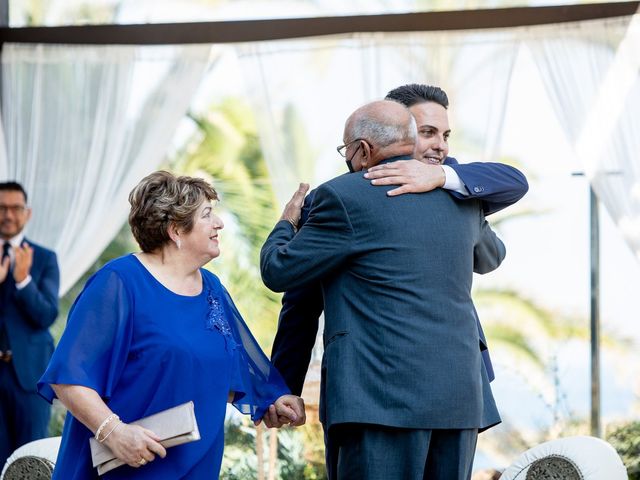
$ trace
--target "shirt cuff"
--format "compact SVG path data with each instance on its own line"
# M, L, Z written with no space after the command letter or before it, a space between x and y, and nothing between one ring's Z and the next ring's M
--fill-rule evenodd
M25 288L31 281L32 279L31 275L28 275L24 280L20 282L15 285L17 290L21 290Z
M469 193L464 184L454 169L447 165L441 165L442 168L445 174L445 182L442 188L448 190L454 191L468 197Z

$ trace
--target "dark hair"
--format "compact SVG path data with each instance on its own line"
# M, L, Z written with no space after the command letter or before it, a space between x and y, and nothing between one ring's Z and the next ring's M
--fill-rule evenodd
M25 203L27 202L28 198L27 194L22 185L14 181L9 181L7 182L0 182L0 191L14 191L21 192L23 195L25 199Z
M432 86L421 84L408 84L396 88L392 90L386 95L385 99L398 102L408 107L421 103L430 102L436 103L447 109L449 104L448 98L445 92L440 88L436 86Z
M140 246L143 252L153 252L170 241L168 230L172 224L187 233L193 229L195 212L204 200L218 200L217 192L204 179L185 176L177 177L171 173L164 171L157 171L147 176L130 192L129 199L131 210L129 216L129 223L134 237Z

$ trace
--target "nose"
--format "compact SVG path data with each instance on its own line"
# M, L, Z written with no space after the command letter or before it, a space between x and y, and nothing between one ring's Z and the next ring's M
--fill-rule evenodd
M213 225L212 225L216 230L220 230L224 228L224 223L222 219L218 216L217 215L213 215L212 222Z
M436 150L441 151L445 150L447 143L443 136L439 135L437 138L437 142L435 143L434 148Z

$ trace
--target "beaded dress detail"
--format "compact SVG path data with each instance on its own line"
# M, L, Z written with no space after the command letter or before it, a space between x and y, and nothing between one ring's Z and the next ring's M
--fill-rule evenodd
M214 295L210 289L208 289L207 296L207 301L209 306L207 318L206 328L210 330L217 330L226 337L230 337L232 332L224 314L224 310L220 298Z

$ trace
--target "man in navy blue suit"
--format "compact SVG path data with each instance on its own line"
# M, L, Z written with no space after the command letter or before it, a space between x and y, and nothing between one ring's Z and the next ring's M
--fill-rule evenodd
M26 240L23 231L31 216L31 211L27 203L27 195L22 186L15 182L2 182L0 186L0 242L2 246L2 258L0 265L0 470L10 454L18 447L33 440L46 437L50 410L48 404L36 392L36 383L46 368L53 350L53 341L48 329L56 319L58 310L59 271L55 253Z
M388 92L386 99L397 101L409 108L417 123L418 135L414 159L382 164L369 168L365 176L376 186L400 185L388 191L389 196L430 191L436 188L442 188L458 199L480 199L485 216L496 212L518 201L528 190L527 180L522 173L513 167L499 163L479 162L459 165L456 159L448 156L448 140L451 133L447 112L449 101L445 92L438 87L411 83ZM294 394L301 394L318 330L319 318L323 310L322 292L319 285L288 290L284 293L278 327L272 350L272 360ZM478 320L480 346L489 378L493 381L494 375L484 334ZM300 227L306 221L314 195L313 191L307 196L303 207ZM271 423L267 417L266 424Z
M390 187L374 187L364 179L362 171L379 164L386 165L409 160L415 154L416 122L404 105L387 100L364 105L350 116L345 125L342 149L353 173L334 178L317 188L308 219L295 234L307 186L299 188L260 252L263 282L276 292L320 283L325 311L324 350L321 375L320 414L327 441L327 467L331 479L469 480L478 432L500 422L479 346L482 342L471 297L472 270L491 271L501 263L505 252L502 242L487 228L481 199L458 199L438 188L424 194L389 196Z

